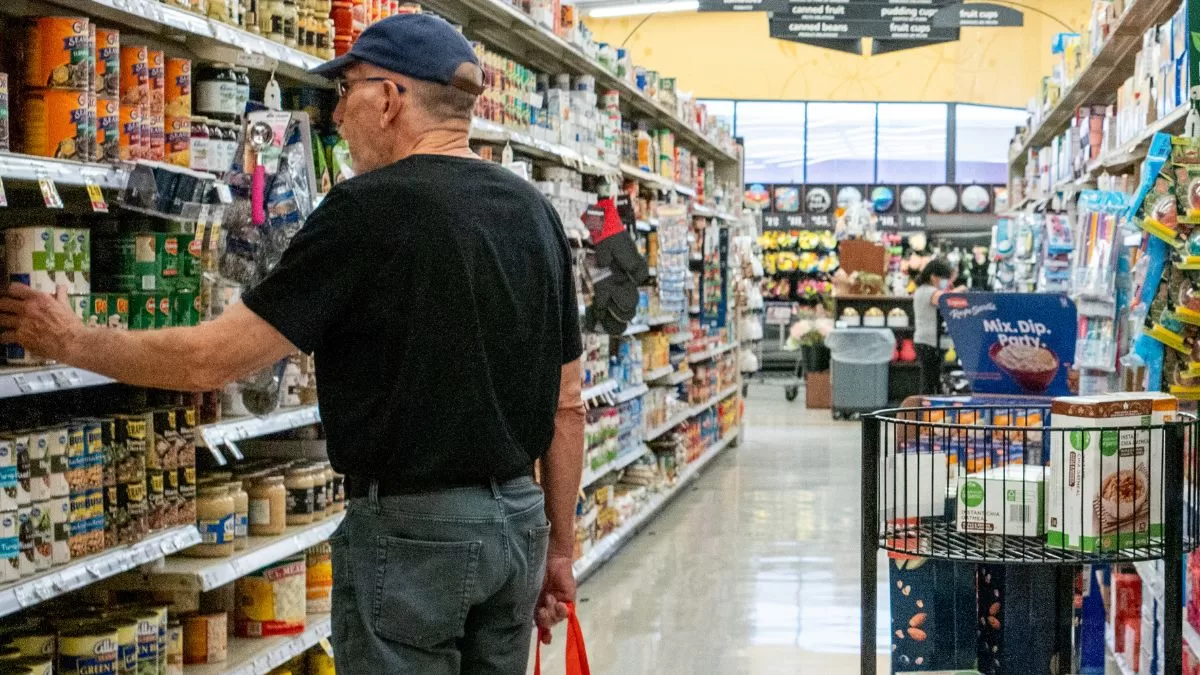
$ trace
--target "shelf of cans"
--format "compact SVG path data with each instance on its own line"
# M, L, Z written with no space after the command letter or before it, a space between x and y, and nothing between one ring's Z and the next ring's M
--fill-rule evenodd
M574 563L574 574L581 583L610 558L641 529L643 525L701 474L702 470L734 441L740 431L733 427L689 461L671 469L669 477L665 470L658 481L634 488L639 494L630 498L630 503L622 507L628 511L621 515L615 502L618 498L612 485L596 491L605 501L599 509L577 517L576 559Z
M234 638L229 641L227 658L224 662L184 667L185 675L266 675L286 666L293 660L311 650L308 661L307 672L332 673L332 662L323 648L312 649L331 636L331 620L328 614L309 616L305 630L297 635L255 639L243 638ZM314 661L319 662L324 670L311 670Z

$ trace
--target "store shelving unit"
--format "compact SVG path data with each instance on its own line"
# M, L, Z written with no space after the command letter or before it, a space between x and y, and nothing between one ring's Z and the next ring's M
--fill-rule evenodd
M0 618L40 603L165 557L201 542L200 534L196 527L189 525L174 528L151 534L138 543L113 548L100 553L77 560L26 579L0 586Z
M729 343L721 345L699 352L693 353L688 355L687 359L689 363L698 363L716 357L738 347L739 343L734 341Z
M320 643L331 635L331 619L328 613L308 616L305 630L296 636L273 637L252 639L246 638L229 638L228 657L225 663L185 666L184 675L265 675L306 650Z
M92 372L68 366L52 366L28 367L0 366L0 398L9 398L41 393L89 387L113 383L112 379Z
M1017 147L1010 152L1009 163L1016 167L1023 167L1030 149L1047 145L1067 128L1076 109L1083 105L1106 104L1115 99L1118 88L1132 73L1135 59L1144 32L1152 26L1160 23L1178 8L1180 0L1139 0L1129 7L1108 41L1083 70L1077 79L1063 94L1057 104L1045 113L1037 127L1031 130Z
M183 556L174 556L163 560L162 564L145 574L128 576L115 583L126 587L149 588L174 591L209 591L229 583L265 566L303 552L309 547L327 540L344 518L344 513L339 513L312 524L287 527L282 535L267 537L249 537L248 548L225 558L194 558Z
M585 388L582 392L582 398L586 401L588 401L600 398L615 391L619 383L614 380L607 380L598 384Z
M650 370L644 374L644 380L647 382L655 382L671 375L675 372L674 368L668 365L663 367Z
M640 531L646 522L660 511L689 484L696 479L705 467L734 441L740 431L735 429L731 431L694 461L681 469L674 485L663 492L653 496L634 515L608 535L592 546L588 552L574 563L574 570L577 581L582 583Z
M60 185L83 186L90 182L106 189L119 189L124 187L128 178L128 172L118 165L45 158L7 152L0 152L0 177L13 180L36 181L42 178L48 178Z
M714 406L724 399L737 393L741 384L736 384L722 390L714 397L705 402L691 406L673 416L661 425L647 430L644 435L644 439L648 442L657 438L672 430L680 424Z
M319 407L315 404L293 408L287 408L262 416L224 419L219 422L199 426L199 437L207 447L215 448L235 442L304 427L320 423Z
M651 451L649 447L642 443L636 448L624 453L614 460L596 470L585 469L580 488L585 489L609 473L619 471L629 466Z
M621 174L619 168L596 158L586 157L571 148L536 137L523 132L509 129L499 124L476 118L471 121L471 139L498 144L510 143L516 150L548 160L590 175L604 176Z
M618 392L613 395L614 402L618 404L630 401L643 395L648 392L649 388L646 384L640 384L633 387Z

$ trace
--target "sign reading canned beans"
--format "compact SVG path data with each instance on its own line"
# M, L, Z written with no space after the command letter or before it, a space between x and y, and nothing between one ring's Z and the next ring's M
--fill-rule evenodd
M120 96L120 40L118 31L104 28L96 27L96 50L95 91L97 95L107 98L116 99Z
M89 48L89 23L87 19L76 17L43 17L34 19L26 32L25 65L25 84L30 87L43 87L67 89L86 89L92 75Z
M91 106L88 92L52 89L31 89L26 92L24 105L25 137L25 152L32 155L84 161L89 158L82 152L87 131L88 111Z

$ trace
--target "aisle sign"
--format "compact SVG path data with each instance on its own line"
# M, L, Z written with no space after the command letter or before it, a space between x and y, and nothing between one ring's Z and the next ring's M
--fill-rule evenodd
M974 393L1040 395L1060 396L1069 394L1068 375L1074 356L1077 331L1075 304L1063 294L978 293L948 293L940 297L939 308Z
M948 6L939 11L933 18L933 26L958 27L1018 27L1023 26L1023 13L1018 10L1000 5L988 3L957 3Z
M698 12L784 12L788 11L789 4L788 0L699 0Z

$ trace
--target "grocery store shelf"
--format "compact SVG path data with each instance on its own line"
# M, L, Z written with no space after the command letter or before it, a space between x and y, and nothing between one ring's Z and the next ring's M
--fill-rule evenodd
M661 316L650 317L647 321L647 325L651 327L676 323L679 321L679 314L666 314Z
M113 379L88 371L68 366L53 365L37 367L10 367L0 366L0 398L8 398L40 393L96 386L113 383Z
M623 333L624 336L630 336L650 331L650 326L644 324L630 324Z
M602 477L611 472L622 470L637 461L651 450L643 442L638 449L628 452L609 463L594 471L589 470L585 468L580 487L582 489L590 486Z
M300 634L292 636L261 638L229 638L228 657L226 662L206 665L189 665L184 668L185 675L265 675L331 635L331 620L328 614L308 615L305 630Z
M27 579L0 586L0 616L6 616L50 599L84 587L101 580L132 569L142 564L157 560L201 542L200 534L195 526L187 525L151 534L135 544L118 547L78 560Z
M196 13L167 5L153 0L42 0L47 3L61 6L99 19L102 23L161 37L174 43L183 42L191 52L206 60L232 63L268 72L316 86L330 86L329 81L306 73L310 69L321 64L325 60L227 24L208 19Z
M166 559L161 567L129 581L145 588L176 591L208 591L231 582L265 566L285 559L329 538L343 519L345 513L338 513L315 524L288 527L283 534L271 537L249 537L249 548L226 558L191 558L184 556L177 556Z
M551 159L567 167L592 175L602 176L607 175L620 175L620 170L615 166L595 158L586 157L577 151L566 146L538 138L531 134L509 129L496 123L476 118L471 122L471 139L495 143L504 143L511 144L515 150L541 157Z
M621 391L614 394L613 399L616 404L623 403L639 397L645 394L649 391L649 387L645 384L641 384L632 388Z
M680 424L712 407L738 391L739 386L735 384L723 390L716 396L703 403L692 406L669 419L661 425L648 430L644 433L644 440L648 442L653 440L670 431Z
M91 163L46 158L7 152L0 152L0 179L7 180L36 181L44 177L53 180L56 185L83 186L89 181L97 184L100 188L119 190L124 188L128 178L126 169L113 164Z
M1109 172L1131 167L1142 160L1146 155L1150 141L1155 134L1161 132L1178 132L1182 131L1190 106L1185 104L1166 116L1153 123L1131 140L1116 150L1105 154L1100 157L1098 162L1089 165L1089 177L1094 177L1095 173L1102 169Z
M651 99L574 45L564 40L520 10L501 0L425 0L421 6L464 26L467 36L519 58L526 67L550 73L566 73L592 75L596 81L596 91L614 90L619 93L624 119L647 118L670 129L676 136L676 145L684 145L705 158L726 162L736 162L735 157L717 146L661 104Z
M618 384L615 380L608 380L586 388L582 392L582 397L584 401L591 400L603 396L612 392L617 388Z
M675 369L669 365L654 369L653 369L645 373L643 379L648 382L659 380L670 375L675 372Z
M668 339L669 344L676 345L685 344L693 339L690 331L681 331L671 335Z
M1132 73L1142 36L1149 27L1159 24L1179 6L1179 0L1140 0L1131 5L1113 31L1108 41L1082 71L1077 79L1062 95L1056 105L1047 112L1037 127L1031 130L1020 146L1010 153L1009 163L1023 167L1030 149L1048 145L1053 138L1066 130L1077 108L1084 105L1106 104L1115 99L1118 88Z
M689 363L696 363L707 360L736 348L739 344L738 340L733 342L711 348L702 352L687 355Z
M591 548L587 553L574 563L574 571L577 580L581 583L609 559L634 536L638 533L644 524L664 507L689 484L699 476L700 472L736 438L741 429L734 429L693 462L680 470L676 483L664 492L653 496L638 512Z
M690 380L694 376L691 370L683 370L681 371L674 371L668 376L655 381L653 384L659 386L675 386L679 384Z
M267 415L258 417L241 417L201 426L199 430L201 439L208 448L218 448L230 441L234 442L312 425L321 422L317 405L309 405L296 408L283 409Z

